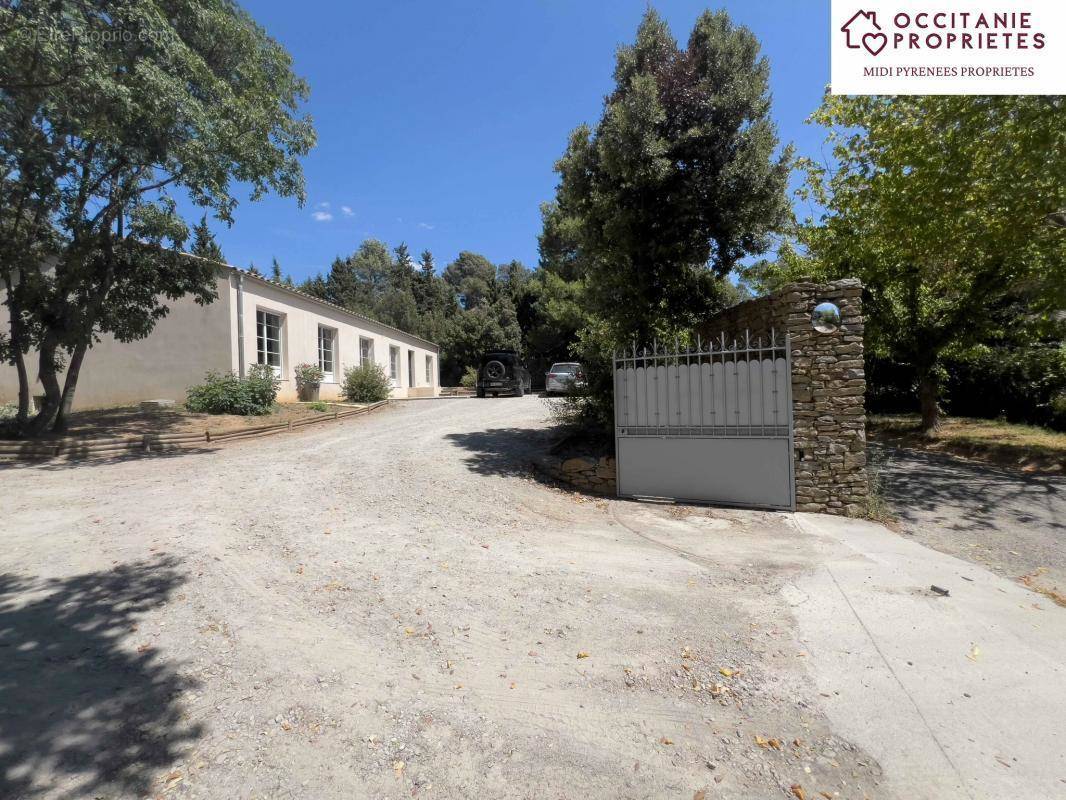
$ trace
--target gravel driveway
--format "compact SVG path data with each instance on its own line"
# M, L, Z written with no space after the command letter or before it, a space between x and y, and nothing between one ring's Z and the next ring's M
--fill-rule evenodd
M616 797L787 796L793 783L830 791L875 791L880 770L873 759L831 735L775 590L810 557L781 515L635 507L583 498L536 483L524 465L546 432L545 401L529 399L422 401L397 405L376 415L200 454L112 463L23 467L2 472L5 538L0 605L0 797L51 797ZM664 545L639 534L650 520L679 533Z
M1038 789L1010 795L1034 797L1060 782L1061 757L1033 751L1045 773L1031 787L1022 781L1023 762L1006 772L983 747L955 753L952 741L985 742L988 719L997 732L1012 730L988 712L998 701L990 685L1030 691L1015 663L970 665L953 640L932 682L911 653L933 649L912 633L940 630L946 619L981 620L960 600L927 599L903 562L857 552L846 521L833 536L817 533L818 517L652 505L584 498L535 481L525 465L549 433L544 400L526 399L420 401L398 404L374 415L204 452L115 462L21 466L0 471L4 537L0 561L0 797L9 798L632 798L913 798L935 783L938 798L988 796L979 787ZM937 690L935 714L919 704L957 668L970 669L975 716L960 718ZM1062 684L1061 653L1045 649L1033 680ZM869 524L859 537L875 550L900 538ZM893 652L877 645L902 619L910 632ZM952 757L919 764L931 741ZM1055 741L1029 715L1023 723L1052 748ZM916 545L899 543L910 564L925 565ZM1037 616L1046 643L1059 618ZM967 760L1006 775L991 782ZM1010 658L1029 657L1020 632ZM894 765L886 774L867 741ZM1044 703L1052 720L1061 719L1061 704ZM987 609L997 601L981 594L973 608Z

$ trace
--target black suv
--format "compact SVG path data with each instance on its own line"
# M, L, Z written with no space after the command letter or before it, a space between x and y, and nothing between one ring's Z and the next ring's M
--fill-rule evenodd
M515 351L492 351L483 355L478 370L476 389L477 397L485 397L487 393L495 397L502 393L512 393L519 397L531 391L531 375L521 364Z

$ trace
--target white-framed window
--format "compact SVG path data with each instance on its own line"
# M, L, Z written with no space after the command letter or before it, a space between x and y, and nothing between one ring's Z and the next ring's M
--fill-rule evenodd
M392 379L395 385L399 386L400 376L400 358L401 352L399 347L394 346L390 346L389 351L390 378Z
M425 358L425 376L427 385L432 386L434 385L433 370L433 357L428 354Z
M360 365L374 362L374 344L372 339L360 337L359 341L360 351Z
M336 329L320 325L318 329L318 353L319 367L324 372L323 382L334 383L337 372L337 358L336 351L337 333Z
M257 309L257 363L271 366L279 378L282 373L282 316L261 309Z

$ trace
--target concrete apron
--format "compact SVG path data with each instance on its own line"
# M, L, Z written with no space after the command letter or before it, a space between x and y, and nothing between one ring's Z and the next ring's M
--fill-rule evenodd
M792 608L808 653L810 671L833 729L878 759L894 795L912 798L1066 798L1066 610L1044 597L973 564L923 547L872 523L817 514L795 514L794 521L801 530L822 540L826 555L817 568L784 587L781 595ZM940 597L929 591L932 584L948 589L950 597Z

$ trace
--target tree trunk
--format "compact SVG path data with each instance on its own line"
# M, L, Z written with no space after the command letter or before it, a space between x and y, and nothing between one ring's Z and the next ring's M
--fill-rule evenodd
M83 360L88 348L86 344L82 343L77 346L72 356L66 373L60 405L52 427L53 432L65 432L67 425L67 419L70 413L73 400Z
M932 436L940 426L940 412L938 402L939 389L934 367L924 367L919 369L919 385L918 389L921 413L921 431L926 436Z
M24 431L29 416L30 396L30 387L25 360L23 335L20 312L13 296L12 279L9 272L5 272L2 278L6 286L6 304L8 308L13 361L16 368L18 380L18 411L16 419L17 428L20 434Z
M56 366L56 358L57 344L52 337L47 336L42 343L39 358L39 377L45 392L45 400L44 405L30 422L26 431L32 436L40 436L53 420L62 402L62 392L59 385Z
M30 406L30 389L24 354L20 351L16 351L15 355L16 369L19 383L18 396L18 409L16 419L17 428L21 432L25 427L29 418Z

